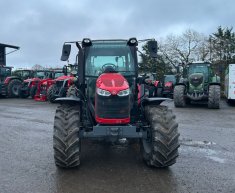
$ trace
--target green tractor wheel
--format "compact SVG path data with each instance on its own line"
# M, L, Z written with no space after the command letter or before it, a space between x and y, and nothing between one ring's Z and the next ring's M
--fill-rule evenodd
M220 85L210 85L209 88L208 104L208 108L215 109L219 109L220 107Z
M174 103L175 107L185 107L186 105L186 101L184 97L185 90L185 86L183 85L176 85L174 89Z

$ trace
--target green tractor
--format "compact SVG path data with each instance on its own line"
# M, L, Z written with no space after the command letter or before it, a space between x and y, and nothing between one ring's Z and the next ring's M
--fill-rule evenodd
M184 107L192 101L196 102L199 101L207 101L208 105L208 108L215 109L221 108L220 107L220 77L216 75L212 72L211 65L209 62L194 62L196 63L191 63L187 65L183 72L183 76L176 85L174 89L174 101L175 107Z

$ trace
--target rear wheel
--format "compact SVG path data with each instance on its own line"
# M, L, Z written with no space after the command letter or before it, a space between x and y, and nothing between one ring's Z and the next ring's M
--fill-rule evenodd
M141 145L141 151L144 159L146 163L150 166L161 167L165 167L170 166L176 163L176 159L178 156L179 140L178 125L175 120L175 115L173 115L172 111L165 106L147 106L145 109L145 114L146 118L150 125L148 132L147 139L143 139Z
M210 85L209 88L208 104L208 108L215 109L219 109L220 107L220 86L218 85Z
M174 99L174 103L175 107L184 107L186 106L186 102L184 96L185 90L185 86L183 85L176 85L174 88L174 97L173 97Z
M8 97L14 98L12 97L18 97L19 95L19 89L22 83L23 82L18 79L14 79L10 81L8 85Z
M54 122L54 127L53 142L54 154L55 164L60 167L66 168L70 168L75 167L80 165L80 140L79 136L80 122L80 109L78 105L75 105L63 104L57 107Z
M56 98L56 93L58 93L58 87L54 84L52 85L48 88L47 95L48 102L49 101L52 103L54 103Z
M31 87L30 90L30 95L33 99L36 94L37 86L35 85Z

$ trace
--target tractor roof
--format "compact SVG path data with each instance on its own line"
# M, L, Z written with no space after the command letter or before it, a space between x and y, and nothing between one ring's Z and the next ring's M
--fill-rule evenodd
M84 44L91 45L91 43L108 43L106 42L115 43L124 43L137 45L139 43L148 41L152 40L156 40L154 38L150 39L147 39L137 40L137 38L133 37L132 38L126 39L100 39L92 40L88 38L85 38L81 41L74 41L64 42L65 44L70 43L82 43L84 46Z
M190 63L187 65L198 64L212 64L208 61L198 61Z
M6 48L7 47L8 48L19 49L20 47L12 45L6 44L4 44L0 43L0 47L2 47Z

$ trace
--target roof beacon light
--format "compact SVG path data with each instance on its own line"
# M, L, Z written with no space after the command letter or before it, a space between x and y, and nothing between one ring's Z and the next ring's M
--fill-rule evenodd
M137 46L138 44L137 39L135 38L130 38L127 43L129 46Z
M82 42L82 46L91 46L92 44L91 40L88 38L84 38Z

